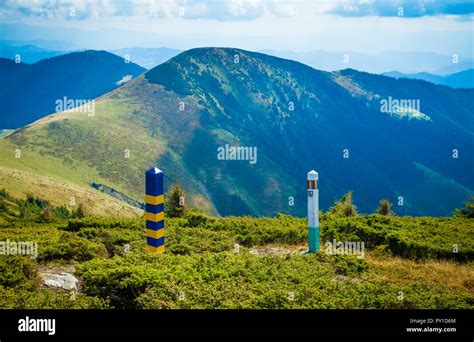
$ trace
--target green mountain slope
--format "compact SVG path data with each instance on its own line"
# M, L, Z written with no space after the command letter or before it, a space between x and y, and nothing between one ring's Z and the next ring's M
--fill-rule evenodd
M270 56L231 48L203 48L186 51L96 101L96 114L91 117L84 113L63 112L43 119L0 140L2 147L1 161L13 169L30 169L60 178L85 188L94 182L112 187L137 200L143 197L143 172L155 164L165 171L167 187L176 182L181 183L189 194L188 203L201 207L205 211L224 215L235 214L270 215L280 212L305 215L305 178L307 170L316 169L320 173L321 205L324 210L350 188L354 190L356 203L361 211L373 211L382 197L397 203L400 196L404 198L404 205L393 208L401 214L447 215L473 194L474 180L469 176L473 170L473 90L456 90L414 80L396 79L349 70L331 73L316 70L299 63ZM254 165L248 160L218 160L218 148L227 145L257 148L257 161ZM381 101L391 97L397 99L420 99L420 111L389 113L381 112ZM446 192L433 197L433 182L439 183ZM14 158L16 148L24 152L19 160ZM427 177L424 170L433 170L437 177ZM458 159L452 157L453 148L459 151Z
M75 101L93 99L121 86L126 80L142 73L145 69L133 63L125 63L124 59L113 54L103 51L81 51L62 55L42 60L34 64L17 63L10 59L0 58L0 83L6 86L0 90L0 100L2 104L2 113L0 117L0 128L16 128L21 127L51 113L58 111L58 100L65 102L64 98Z

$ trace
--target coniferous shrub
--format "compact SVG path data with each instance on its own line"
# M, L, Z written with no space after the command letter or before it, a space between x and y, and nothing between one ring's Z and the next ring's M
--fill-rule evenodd
M474 218L474 196L471 196L468 201L465 202L465 208L461 208L455 209L454 214L454 216L470 218Z
M379 201L379 207L376 212L378 214L384 215L387 216L394 216L395 214L391 208L392 208L392 204L389 200L385 199L383 199Z
M185 193L181 185L176 184L172 186L170 192L166 195L165 206L165 213L166 217L175 218L184 216L186 208L184 203L185 197Z
M356 207L353 203L353 193L354 192L350 191L344 195L343 196L340 200L334 203L330 210L331 213L341 216L353 216L357 215Z

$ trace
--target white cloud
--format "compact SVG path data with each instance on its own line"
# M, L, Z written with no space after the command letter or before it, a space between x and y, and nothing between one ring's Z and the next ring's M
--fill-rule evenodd
M472 21L460 19L466 16L428 15L420 17L397 17L378 15L360 15L361 6L371 6L374 1L345 1L345 11L353 11L354 15L336 15L330 13L340 1L335 2L310 0L293 1L283 0L213 0L170 0L162 1L140 0L100 0L96 1L74 0L34 0L24 1L0 0L0 29L13 24L2 32L4 40L23 40L46 39L73 42L79 46L90 48L114 48L132 46L142 46L151 47L164 46L182 49L199 46L234 46L253 50L272 49L301 51L318 50L373 52L396 50L437 51L448 54L472 55ZM69 18L69 7L76 8L76 17ZM36 27L49 28L39 32Z
M133 16L156 17L160 18L179 17L186 19L212 19L226 21L239 20L252 20L265 14L267 8L264 0L216 0L212 1L196 0L123 0L119 1L101 0L92 1L88 0L2 0L0 4L0 14L2 18L31 17L49 19L58 18L79 20L111 16ZM75 15L71 17L71 8Z
M188 19L213 19L223 21L235 21L252 20L262 16L266 10L263 0L238 0L216 1L211 1L193 0L191 1L177 1L178 7L184 8L184 14L183 18Z
M337 15L351 17L373 16L386 17L395 17L399 16L408 17L419 17L428 16L449 15L462 16L474 13L474 2L471 0L382 0L378 1L372 0L347 0L343 1L335 2L333 8L328 11L331 13ZM400 15L400 8L403 12L403 15Z
M413 17L443 15L465 16L474 13L474 3L469 0L382 0L378 1L372 0L317 1L311 0L302 1L294 0L115 0L0 0L0 14L1 18L29 17L49 19L57 18L79 20L114 16L121 17L138 16L156 18L182 17L184 19L211 19L221 21L250 21L266 15L281 17L294 17L300 9L311 6L319 13L328 13L339 16L348 17L376 16L383 17L398 16L399 7L403 8L403 17ZM75 12L75 16L71 16L71 7Z

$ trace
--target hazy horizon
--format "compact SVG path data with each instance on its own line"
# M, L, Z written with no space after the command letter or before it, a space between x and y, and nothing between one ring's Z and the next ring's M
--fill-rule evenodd
M473 4L468 1L384 1L380 2L338 1L267 1L263 0L199 1L105 1L88 2L83 0L41 1L30 2L0 1L0 26L0 40L23 41L39 40L67 42L74 49L100 49L109 50L136 47L163 47L185 50L195 47L212 46L229 46L253 51L270 50L299 52L326 51L374 54L390 51L408 51L425 52L473 58L472 32Z

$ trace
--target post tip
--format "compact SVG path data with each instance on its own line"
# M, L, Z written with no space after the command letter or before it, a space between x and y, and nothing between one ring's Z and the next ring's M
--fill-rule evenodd
M146 172L148 173L155 174L162 173L164 172L156 167L153 167L151 168Z
M317 180L318 178L318 173L314 170L312 170L307 174L308 180Z

